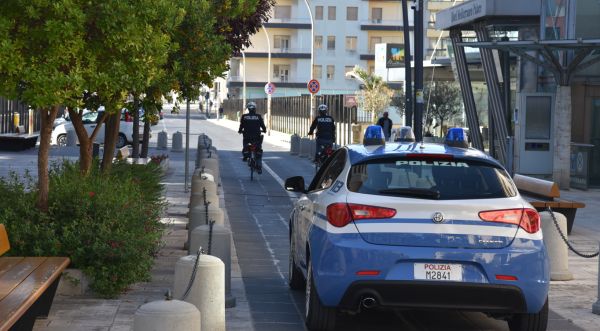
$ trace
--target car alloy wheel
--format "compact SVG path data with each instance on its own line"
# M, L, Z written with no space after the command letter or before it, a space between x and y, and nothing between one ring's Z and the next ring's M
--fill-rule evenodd
M67 136L64 134L62 134L57 137L57 145L61 147L67 146Z

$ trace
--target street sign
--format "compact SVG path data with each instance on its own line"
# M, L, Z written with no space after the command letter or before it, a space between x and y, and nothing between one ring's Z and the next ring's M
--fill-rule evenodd
M356 95L344 95L343 105L346 109L347 108L357 107L358 104Z
M269 95L273 94L275 92L276 88L275 84L273 83L267 83L264 88L265 93Z
M308 82L307 87L309 91L311 94L315 94L319 92L320 88L320 84L318 80L314 79Z

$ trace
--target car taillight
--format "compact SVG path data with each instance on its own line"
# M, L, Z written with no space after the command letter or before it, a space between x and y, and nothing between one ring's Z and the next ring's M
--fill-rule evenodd
M529 233L537 233L540 229L540 217L536 210L526 208L528 209L511 209L503 210L483 211L479 213L479 217L484 221L493 222L513 224L519 225L522 228Z
M353 220L378 219L390 218L396 215L396 209L356 204L337 203L327 206L327 218L330 224L337 227L342 227L347 225Z
M254 145L249 145L250 152L251 151L255 151L256 150L256 146Z

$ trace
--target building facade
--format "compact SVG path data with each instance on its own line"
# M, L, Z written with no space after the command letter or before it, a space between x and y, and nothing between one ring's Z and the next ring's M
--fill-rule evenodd
M243 84L245 76L247 98L265 98L264 86L269 80L277 86L273 96L296 96L308 93L306 86L311 77L311 22L306 3L310 4L314 20L314 60L313 75L321 84L320 94L352 94L359 88L358 82L349 78L344 75L358 65L372 72L375 67L375 45L382 43L404 43L401 1L381 1L349 0L343 2L331 0L277 0L271 14L271 18L257 34L252 37L252 45L241 54L236 54L231 60L226 85L229 98L243 98ZM269 43L271 48L271 66L268 65L268 55ZM412 10L410 10L410 21L412 26Z

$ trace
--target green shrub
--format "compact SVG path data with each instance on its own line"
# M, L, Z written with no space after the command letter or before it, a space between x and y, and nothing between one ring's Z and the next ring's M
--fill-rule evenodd
M14 179L0 182L0 188L10 201L0 212L0 222L8 224L9 237L13 244L12 255L55 255L71 257L73 268L81 268L90 279L90 286L101 297L115 297L131 284L149 279L154 255L160 245L161 236L164 228L159 219L166 205L162 196L161 174L155 166L131 165L124 163L116 164L113 172L106 176L94 169L87 178L80 175L78 163L65 162L53 166L50 172L49 214L43 215L33 208L35 197L33 191L28 191L27 186ZM20 245L24 242L44 241L44 243ZM24 202L16 203L17 198L22 198Z

